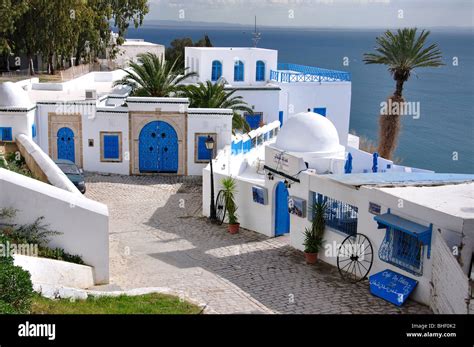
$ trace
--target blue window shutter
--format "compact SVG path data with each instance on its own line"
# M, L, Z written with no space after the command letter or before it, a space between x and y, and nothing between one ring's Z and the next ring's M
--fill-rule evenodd
M244 81L244 65L242 61L236 61L234 67L234 81Z
M315 113L317 113L325 117L326 117L326 108L324 107L320 107L318 108L314 108L313 111Z
M117 135L104 135L103 138L103 142L104 146L103 151L104 151L103 155L104 159L115 160L116 160L120 159L119 146L119 136Z
M259 128L261 123L262 117L263 116L259 113L251 114L245 113L245 118L247 122L252 130L255 129Z
M213 61L212 64L212 73L211 80L213 81L217 81L222 75L222 63L219 61Z
M12 128L10 127L1 127L0 130L0 140L5 141L13 141L12 132Z
M262 61L257 61L256 64L256 81L264 81L265 79L265 63Z
M198 143L197 148L198 152L197 159L200 161L209 161L211 157L211 153L210 152L206 147L205 143L207 139L207 135L203 135L198 137Z

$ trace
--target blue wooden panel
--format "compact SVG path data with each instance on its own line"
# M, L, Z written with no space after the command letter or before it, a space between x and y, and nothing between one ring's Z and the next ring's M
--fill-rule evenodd
M211 80L213 81L217 81L222 75L222 63L219 61L213 61L212 64L212 73Z
M245 113L245 118L251 129L256 129L260 127L262 122L262 114L258 113L254 114L251 114Z
M197 159L201 161L210 161L211 157L211 151L209 151L206 147L207 134L202 136L198 136L197 153Z
M371 276L369 276L370 290L372 294L381 298L398 306L402 306L415 288L418 283L418 281L387 269Z
M12 127L0 127L0 140L3 141L13 141L12 131Z
M241 61L236 61L234 65L234 81L244 81L244 63Z
M115 135L109 134L111 135L104 135L103 138L103 146L104 144L103 152L104 150L103 155L104 159L115 160L116 160L120 159L119 144L119 136L114 134Z
M172 126L165 122L161 121L153 121L144 126L140 133L139 140L139 168L140 172L165 172L176 173L178 170L178 140L176 132Z
M256 62L256 81L265 81L265 64L264 62L259 60L259 61Z
M317 107L319 108L314 108L313 111L315 113L317 113L325 117L326 117L326 108L324 107Z
M284 113L283 111L279 111L279 115L280 127L283 125L283 121Z
M58 130L57 135L57 149L58 153L57 158L60 159L71 160L69 161L75 162L75 146L74 133L71 129L67 127L63 127Z
M283 235L290 232L290 216L288 206L288 198L289 196L287 188L283 182L279 182L276 188L275 195L275 236Z

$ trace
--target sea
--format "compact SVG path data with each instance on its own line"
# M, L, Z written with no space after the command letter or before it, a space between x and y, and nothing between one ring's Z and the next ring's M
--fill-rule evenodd
M409 80L405 83L404 96L413 108L411 114L403 116L401 133L395 157L404 165L433 170L437 172L462 173L474 173L474 33L473 29L436 28L431 30L429 42L437 43L443 55L444 66L437 68L422 68L414 70ZM350 129L358 135L363 136L376 143L378 136L378 120L382 104L394 91L395 83L385 66L367 65L363 62L363 54L373 51L376 37L382 34L385 29L332 29L270 28L260 27L261 38L258 43L258 47L278 50L278 61L346 71L350 72L352 77L352 93ZM138 38L168 46L173 39L178 38L189 37L196 41L207 34L214 46L240 47L253 46L252 37L253 27L234 27L198 26L197 27L146 25L137 29L129 29L127 38Z

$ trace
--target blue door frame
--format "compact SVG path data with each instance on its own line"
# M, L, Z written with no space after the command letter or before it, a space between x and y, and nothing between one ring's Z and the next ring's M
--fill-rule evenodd
M58 130L57 135L57 159L61 159L68 160L75 162L75 148L74 133L71 129L67 127L63 127Z
M178 169L178 140L176 132L170 124L162 121L152 121L143 127L139 136L139 168L140 172L152 172L177 173Z
M283 235L290 232L290 216L288 208L288 200L289 194L287 188L283 182L279 182L275 190L275 236Z

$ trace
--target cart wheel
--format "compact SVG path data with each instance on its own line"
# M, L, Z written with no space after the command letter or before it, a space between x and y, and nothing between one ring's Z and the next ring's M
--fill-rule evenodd
M337 265L339 272L344 280L352 283L356 283L365 279L369 273L373 263L373 248L369 239L363 234L356 233L345 238L338 251L337 260Z
M221 225L224 221L226 213L226 207L224 191L220 190L217 196L215 207L216 207L216 220L217 224Z

